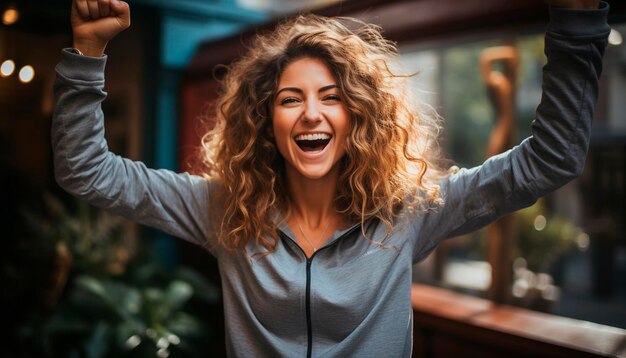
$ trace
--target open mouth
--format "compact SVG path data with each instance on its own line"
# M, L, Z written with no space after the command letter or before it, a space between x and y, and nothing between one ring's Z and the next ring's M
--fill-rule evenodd
M323 150L330 141L331 139L331 135L324 133L315 133L313 134L301 134L295 137L296 144L305 152L317 152Z

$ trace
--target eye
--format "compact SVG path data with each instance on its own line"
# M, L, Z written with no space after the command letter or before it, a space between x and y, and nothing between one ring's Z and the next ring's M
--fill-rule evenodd
M296 103L300 100L299 99L294 97L286 97L280 101L280 104L283 105L289 104Z
M339 102L341 101L341 97L338 95L334 94L330 94L324 97L323 96L323 100L328 101L335 101Z

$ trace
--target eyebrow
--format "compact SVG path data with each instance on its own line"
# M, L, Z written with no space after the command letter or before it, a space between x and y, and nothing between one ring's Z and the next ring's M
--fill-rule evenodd
M305 92L301 89L296 87L284 87L278 91L276 95L277 95L284 91L290 91L302 94ZM318 91L318 93L320 93L334 88L338 88L339 87L335 84L332 84L321 87Z

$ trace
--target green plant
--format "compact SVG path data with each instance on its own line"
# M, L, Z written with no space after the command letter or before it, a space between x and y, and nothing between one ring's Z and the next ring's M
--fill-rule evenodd
M44 213L24 210L23 215L33 237L58 249L46 251L48 255L67 254L71 263L63 274L68 280L56 289L50 314L34 314L19 327L19 339L29 345L29 351L48 357L191 357L204 356L216 342L210 336L211 325L207 323L205 312L219 304L219 291L217 287L192 270L185 268L170 271L162 268L155 257L150 254L149 241L139 246L141 255L131 259L129 241L124 239L123 220L81 202L64 203L51 194L44 194ZM62 292L63 296L57 301L58 295Z
M572 224L564 218L556 215L548 215L543 200L539 200L535 205L522 210L517 214L519 230L517 248L517 256L522 257L526 260L528 268L537 272L547 272L551 264L561 255L575 248L578 239L580 235L584 234L582 230Z
M42 329L47 353L51 355L73 355L97 358L102 357L155 357L177 356L190 357L203 355L207 348L208 327L193 315L193 297L196 304L207 305L215 304L219 295L217 288L211 285L196 273L184 268L170 274L153 264L138 267L126 280L95 277L83 274L76 277L74 286Z
M95 276L104 276L123 273L125 265L129 258L129 245L124 239L124 222L122 218L105 212L80 201L75 201L68 205L64 204L60 199L49 193L44 193L42 197L44 204L44 212L40 214L27 210L23 210L23 216L33 235L53 243L63 243L67 248L73 260L74 268Z

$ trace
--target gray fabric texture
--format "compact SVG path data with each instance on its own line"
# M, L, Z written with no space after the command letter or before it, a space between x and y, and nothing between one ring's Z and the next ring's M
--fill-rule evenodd
M386 243L390 248L384 249L363 238L361 224L333 233L327 244L308 260L296 243L293 233L284 223L280 225L280 242L276 252L261 257L251 244L247 251L253 258L225 252L214 244L212 224L208 214L217 185L197 176L147 168L143 163L131 161L109 152L104 136L104 116L100 104L106 97L104 75L106 58L88 58L63 50L54 87L56 104L52 126L52 140L56 180L65 190L94 205L202 246L217 258L222 276L228 354L235 357L350 357L409 357L412 349L412 312L410 298L413 264L427 256L442 240L476 230L503 215L532 204L540 197L564 184L581 173L587 151L604 50L609 30L606 20L608 5L603 2L600 10L584 11L551 8L551 21L547 28L545 46L548 62L543 71L543 93L532 127L532 135L510 151L489 159L481 166L461 170L440 182L445 203L441 208L420 214L401 212L394 223L395 232ZM372 241L381 240L386 234L385 226L374 219L363 223L363 230Z

